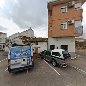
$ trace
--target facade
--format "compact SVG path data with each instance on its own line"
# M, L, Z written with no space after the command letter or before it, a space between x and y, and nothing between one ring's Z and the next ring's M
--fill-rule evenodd
M34 38L34 32L31 28L27 30L20 33L20 37L21 36L31 37Z
M52 49L51 50L56 48L60 49L64 49L69 51L72 56L73 57L74 57L75 51L75 37L81 36L83 32L83 27L81 23L82 23L82 11L83 11L81 7L82 5L82 0L55 0L48 3L48 49Z
M21 36L32 37L33 39L34 35L34 32L31 28L27 30L20 33L19 32L14 34L10 36L9 37L10 40L12 40Z
M0 32L0 50L4 50L5 46L6 38L7 38L7 34L5 33Z
M27 30L20 33L19 32L14 34L10 36L9 37L10 42L10 46L14 43L16 43L22 45L24 44L22 39L20 38L27 37L34 38L34 32L31 28Z
M35 53L39 53L43 51L43 50L47 50L48 44L48 38L34 38L30 41L33 49L34 54Z

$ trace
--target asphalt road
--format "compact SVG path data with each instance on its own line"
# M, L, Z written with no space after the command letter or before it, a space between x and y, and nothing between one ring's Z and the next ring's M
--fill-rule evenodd
M54 67L50 64L45 61L40 59L36 59L35 62L35 67L32 69L28 71L24 71L13 74L9 74L7 70L7 61L6 57L7 59L6 55L4 58L4 56L0 57L1 58L0 61L0 86L86 86L86 60L83 56L79 55L76 59L72 60L71 64L69 64L71 65L65 68L59 67Z

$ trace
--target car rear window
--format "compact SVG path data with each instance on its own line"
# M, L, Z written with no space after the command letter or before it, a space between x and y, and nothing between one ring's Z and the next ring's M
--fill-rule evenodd
M52 52L52 55L59 56L60 56L60 53L58 52Z

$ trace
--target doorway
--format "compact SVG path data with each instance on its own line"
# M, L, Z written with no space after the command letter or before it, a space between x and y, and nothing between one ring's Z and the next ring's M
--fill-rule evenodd
M68 45L61 45L61 49L68 50Z

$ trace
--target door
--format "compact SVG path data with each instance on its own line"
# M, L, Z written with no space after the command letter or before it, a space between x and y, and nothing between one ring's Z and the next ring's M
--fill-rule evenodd
M68 45L61 45L61 49L68 50Z
M50 45L50 50L54 50L55 49L55 45Z

